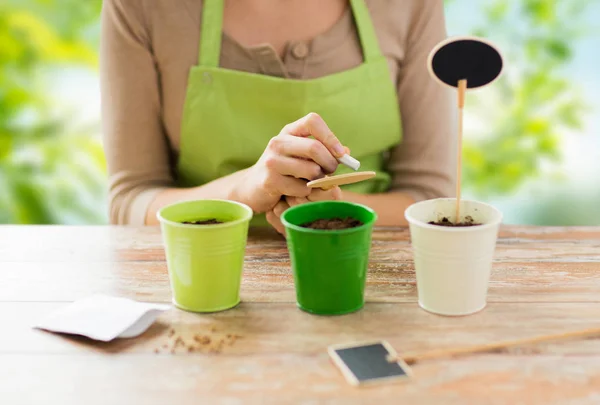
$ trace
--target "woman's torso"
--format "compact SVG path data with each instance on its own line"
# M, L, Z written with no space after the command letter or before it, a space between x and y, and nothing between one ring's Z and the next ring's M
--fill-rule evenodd
M229 69L296 79L311 79L329 75L354 68L363 62L362 50L350 8L343 3L341 9L333 7L330 11L330 27L324 32L308 40L282 41L272 44L261 44L260 40L274 33L268 32L261 38L260 34L247 39L248 43L260 42L256 45L245 46L232 38L244 32L232 30L228 35L228 12L226 7L225 13L223 41L221 51L220 66ZM202 0L183 0L176 2L169 0L154 0L146 10L147 27L160 82L163 124L173 153L178 154L180 142L181 122L190 67L197 65L202 9ZM387 60L392 82L397 81L399 67L403 60L408 24L412 11L400 1L386 0L366 0L382 51ZM326 20L311 29L316 33L328 24ZM237 18L230 8L229 17L233 16ZM303 36L296 30L297 37Z

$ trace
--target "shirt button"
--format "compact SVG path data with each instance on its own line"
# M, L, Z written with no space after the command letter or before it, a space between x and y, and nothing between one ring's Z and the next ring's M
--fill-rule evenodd
M308 46L304 43L297 43L292 49L292 54L295 58L299 59L303 59L307 57L309 52Z

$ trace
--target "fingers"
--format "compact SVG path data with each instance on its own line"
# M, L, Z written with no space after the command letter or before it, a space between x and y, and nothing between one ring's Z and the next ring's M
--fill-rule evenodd
M285 176L275 172L270 172L266 180L265 190L273 190L270 194L277 195L283 195L297 197L306 197L312 190L306 185L306 181L294 178L289 176Z
M273 209L273 213L279 218L290 206L285 200L281 200Z
M285 200L290 207L310 202L323 201L332 201L330 200L338 201L342 200L342 191L338 186L328 190L316 189L312 189L311 193L306 197L294 197L286 196Z
M311 113L284 127L282 133L286 133L298 137L305 137L312 136L323 144L331 153L335 157L340 157L345 153L345 149L341 143L329 128L323 119L317 113Z
M303 204L309 202L308 198L298 197L292 197L286 196L286 201L290 207L293 207L297 205Z
M291 158L301 158L311 160L323 169L324 173L333 173L337 168L339 163L336 159L322 143L316 140L307 138L303 138L286 134L281 134L271 139L268 146L273 153L275 160L279 154Z
M277 230L277 232L285 236L285 228L282 223L280 218L283 213L290 207L285 200L280 200L273 209L273 210L266 213L266 218L269 223Z
M285 229L279 218L272 212L274 211L270 211L266 213L266 218L269 224L271 224L276 231L281 234L285 236Z
M313 180L322 178L325 174L319 165L312 161L301 159L275 154L274 154L265 159L265 164L268 168L277 172L282 175L291 176L300 179Z
M338 201L342 200L342 192L340 187L335 187L328 190L319 189L317 188L312 190L310 194L307 197L308 200L312 202L319 201L324 201L333 200Z

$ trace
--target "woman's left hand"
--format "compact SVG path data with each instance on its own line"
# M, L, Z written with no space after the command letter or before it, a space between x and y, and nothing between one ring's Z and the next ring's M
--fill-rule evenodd
M305 198L293 197L286 197L280 201L273 209L273 210L266 213L266 219L279 233L285 236L285 229L280 219L281 215L289 208L298 205L310 202L320 201L343 200L343 195L341 190L338 186L328 190L317 189L313 189L310 195Z

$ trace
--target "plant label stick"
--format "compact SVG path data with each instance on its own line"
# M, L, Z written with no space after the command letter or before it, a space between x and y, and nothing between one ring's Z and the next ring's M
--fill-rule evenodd
M458 81L458 135L457 158L457 172L456 195L456 217L455 222L456 224L460 223L460 210L461 188L462 160L462 149L463 127L464 106L465 100L465 95L467 87L467 79L462 79Z
M592 328L555 334L538 336L518 339L509 341L504 341L480 344L476 345L434 350L422 353L408 354L401 356L391 356L388 360L392 362L398 361L401 357L408 365L420 361L452 357L460 355L469 355L479 353L486 352L531 344L579 338L587 338L600 336L600 327Z
M459 109L458 124L458 135L456 201L456 224L460 223L461 178L462 166L463 111L467 89L482 88L494 82L500 75L504 66L502 55L495 45L483 39L475 37L451 37L437 44L430 53L427 64L430 75L441 84L458 89L458 105Z
M356 183L362 181L368 180L376 176L376 172L370 171L365 171L363 172L347 173L334 176L327 176L320 179L314 180L307 183L307 186L311 188L320 188L326 190L330 189L337 186Z

